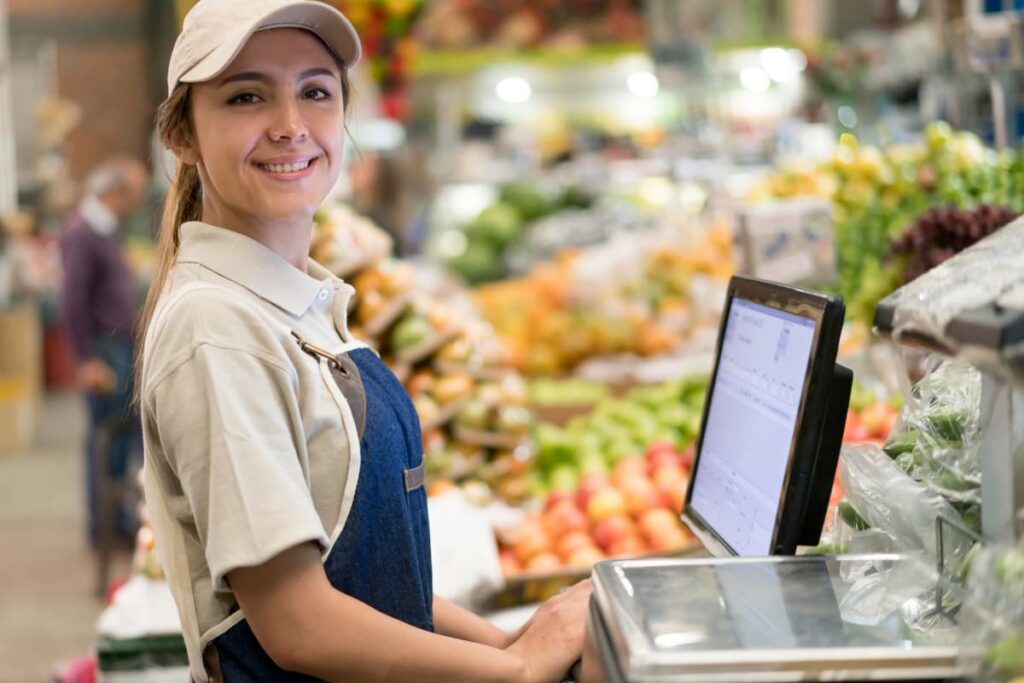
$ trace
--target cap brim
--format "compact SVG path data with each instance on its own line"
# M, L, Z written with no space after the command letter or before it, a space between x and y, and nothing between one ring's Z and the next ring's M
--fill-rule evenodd
M297 28L307 30L317 35L348 69L358 63L361 56L361 47L358 35L346 17L334 8L319 2L297 2L257 18L231 32L219 46L179 78L180 83L198 83L211 80L224 71L239 54L252 35L259 31L277 28Z

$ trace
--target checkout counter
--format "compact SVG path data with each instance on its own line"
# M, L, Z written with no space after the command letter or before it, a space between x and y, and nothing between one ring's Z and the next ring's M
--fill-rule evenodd
M931 557L890 554L830 556L795 555L798 546L817 545L834 476L852 381L851 373L835 363L843 310L841 300L785 286L734 277L730 287L683 517L713 557L623 560L600 563L595 568L583 660L575 676L580 683L628 683L841 680L848 681L964 679L977 672L982 655L961 641L958 624L974 610L958 586L947 582Z

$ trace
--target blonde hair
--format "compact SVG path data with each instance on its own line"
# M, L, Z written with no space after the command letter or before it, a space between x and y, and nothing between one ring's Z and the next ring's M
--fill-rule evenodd
M140 399L146 335L158 300L165 287L169 274L176 262L180 241L180 228L183 223L202 220L202 185L197 166L183 163L180 158L176 163L171 183L165 198L157 242L157 263L141 315L137 333L135 365L135 388L136 400ZM156 129L162 143L169 148L196 144L191 105L192 85L180 83L158 108L155 120ZM349 110L351 85L344 64L328 49L339 69L344 111Z

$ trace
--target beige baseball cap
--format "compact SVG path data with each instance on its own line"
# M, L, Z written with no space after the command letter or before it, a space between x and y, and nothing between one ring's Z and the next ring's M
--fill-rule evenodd
M180 83L197 83L207 81L217 76L227 68L255 32L275 28L299 28L315 33L349 69L360 60L361 46L358 35L346 17L333 7L316 0L199 0L185 17L182 30L175 43L168 67L168 94Z

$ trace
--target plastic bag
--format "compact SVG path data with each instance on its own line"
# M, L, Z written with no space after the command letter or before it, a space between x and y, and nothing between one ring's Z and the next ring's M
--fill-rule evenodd
M1006 681L1024 676L1024 544L1014 546L995 546L986 548L978 553L971 565L967 584L970 597L975 609L966 615L962 623L961 635L968 650L980 649L983 654L983 670L981 681Z
M840 476L846 499L838 504L837 517L843 524L836 524L838 537L834 540L851 552L924 552L931 557L937 557L936 536L936 519L940 516L955 522L962 521L956 510L940 493L908 476L892 458L875 445L865 443L846 446L842 452ZM945 549L955 557L961 557L970 546L966 539L950 537L950 546Z
M1024 252L1024 219L1018 219L934 268L885 298L879 306L893 308L893 338L897 341L905 336L923 335L934 340L954 354L964 354L976 366L1019 385L1024 382L1024 344L1009 345L993 352L980 347L962 346L947 333L949 323L963 313L990 306L1000 309L1019 310L1024 302L1024 272L1020 267L1020 254Z
M981 474L980 445L982 436L981 413L981 374L976 368L950 361L942 361L910 390L896 427L882 449L910 477L940 494L951 503L960 515L965 527L980 533Z

